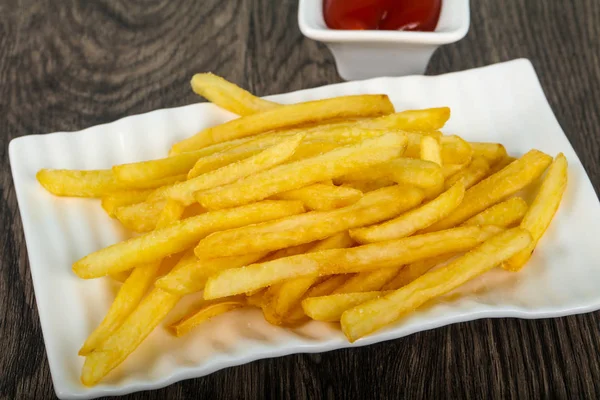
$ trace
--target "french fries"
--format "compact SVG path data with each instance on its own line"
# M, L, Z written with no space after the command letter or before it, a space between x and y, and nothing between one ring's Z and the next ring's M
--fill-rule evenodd
M194 194L198 192L225 185L269 169L282 163L294 154L295 151L302 140L303 136L301 134L285 140L255 155L235 163L230 164L218 169L155 192L150 197L153 201L162 198L170 198L175 200L186 206L190 205L195 202Z
M360 170L340 177L334 180L339 184L358 182L370 182L382 179L389 179L399 184L409 185L419 187L425 189L434 187L443 186L444 178L441 172L439 165L429 161L417 160L406 158L400 158L389 162L378 165L375 167Z
M360 124L365 128L380 129L401 129L407 131L427 132L436 131L442 128L450 117L450 109L447 107L442 107L438 108L433 108L418 110L408 110L376 118L370 121L366 121Z
M203 305L197 310L171 325L171 328L177 337L183 336L190 332L193 328L214 317L245 306L248 305L244 298L240 297L238 298L233 298L216 302L209 302Z
M491 165L492 165L504 158L508 156L505 148L502 144L496 143L472 142L470 144L473 151L473 157L481 157L485 159Z
M247 254L240 256L225 257L206 260L200 260L194 259L194 261L172 271L156 281L155 286L171 293L183 296L183 295L197 292L203 289L208 278L212 275L231 268L238 268L259 261L265 257L267 252L259 253Z
M341 317L341 324L342 330L348 339L352 342L396 320L406 313L418 307L428 300L442 295L496 266L527 247L532 241L531 235L526 230L519 228L513 228L489 239L473 250L448 265L434 271L428 272L406 286L382 297L368 301L344 312Z
M479 228L475 227L456 228L424 235L414 236L397 240L371 244L349 249L324 251L289 257L264 263L255 264L242 268L229 269L209 278L206 284L204 294L205 299L214 299L239 294L258 289L292 278L316 274L322 276L344 273L360 272L404 264L446 253L468 250L497 232L500 228L488 226Z
M260 308L266 321L276 326L296 326L309 320L341 322L342 331L351 342L396 321L434 297L438 297L498 265L515 272L524 266L558 209L567 183L567 161L561 153L555 159L535 149L515 160L500 143L469 142L458 136L441 132L451 113L446 107L396 112L386 95L357 95L285 105L264 100L213 74L195 74L191 83L194 92L241 117L206 129L173 146L169 157L116 165L107 170L40 170L36 178L45 189L59 196L99 198L106 213L129 230L141 234L90 254L73 264L73 271L84 280L106 276L123 282L103 321L92 331L79 351L85 358L80 381L93 386L128 357L167 316L183 296L197 292L205 297L193 310L168 327L175 336L192 335L195 328L211 318L242 307ZM514 195L544 175L531 205Z
M308 210L327 211L350 205L355 203L364 195L361 191L353 188L330 185L320 183L316 183L305 187L277 194L272 197L273 199L286 200L297 200L302 202Z
M531 244L526 248L509 259L503 264L503 268L513 271L517 271L521 269L529 259L534 250L537 243L546 231L552 220L559 206L567 184L567 161L563 154L560 152L550 166L537 195L524 217L520 225L524 229L528 230L531 234L533 239Z
M210 73L200 73L193 76L191 83L192 88L195 93L205 98L209 101L229 111L241 116L251 115L280 107L278 103L273 102L259 98L244 90L232 83L220 77Z
M195 251L198 258L205 259L266 251L271 251L324 239L335 234L355 227L368 225L388 219L419 204L423 198L423 193L420 189L392 186L368 193L355 204L336 210L320 212L312 212L268 222L215 233L205 238L196 246Z
M259 113L245 116L214 127L208 128L189 138L174 145L171 150L171 154L177 154L202 148L214 144L230 140L254 135L260 133L301 124L312 123L337 118L374 117L392 113L394 109L387 96L383 95L358 95L356 96L347 96L282 106Z
M478 157L473 159L469 165L464 169L449 177L445 182L445 188L448 189L460 181L466 189L468 189L486 177L490 169L489 163L482 157Z
M441 166L442 164L442 152L440 144L437 138L430 136L422 136L421 140L420 157L423 160L433 162Z
M353 239L359 243L363 244L396 239L408 236L420 230L425 228L447 216L461 203L465 192L464 186L460 181L435 199L420 207L407 212L395 218L374 226L352 229L350 230L350 234Z
M319 277L310 275L286 281L279 284L272 285L265 293L263 297L263 312L268 321L276 325L280 325L296 318L290 318L290 314L293 309L300 304L302 298L312 285L319 281ZM342 232L320 242L314 245L308 252L316 252L325 250L347 248L353 245L353 241L346 232Z
M512 227L512 225L520 223L528 209L527 203L521 197L514 197L493 206L470 218L461 225L466 226L472 226L493 225L505 227Z
M138 203L144 202L152 192L152 189L148 189L144 190L130 190L114 192L104 197L102 197L101 204L103 208L110 217L116 217L115 211L120 207L126 206Z
M347 310L364 303L370 300L375 299L390 293L391 291L366 291L362 292L344 292L325 296L305 298L302 302L302 307L307 316L314 320L330 322L335 322L340 321L342 314Z
M299 188L314 183L346 174L370 166L385 162L401 155L406 145L406 136L398 133L390 133L379 137L365 140L358 145L345 147L311 158L276 167L264 172L253 175L234 183L208 191L200 193L196 198L201 205L210 210L232 207L260 200L276 194Z
M91 386L96 384L139 346L142 342L166 316L175 306L181 298L157 288L152 290L126 319L120 327L97 348L86 357L82 371L81 380L84 385Z
M42 169L36 175L38 182L48 191L53 194L58 196L77 197L101 197L117 191L125 189L114 177L112 171L108 170L93 170L87 171Z
M215 231L241 226L304 212L303 206L300 202L282 201L264 201L228 210L210 212L186 219L156 231L121 242L91 254L74 263L73 270L79 277L86 279L99 277L112 273L126 270L145 263L151 262L190 248L202 238Z
M503 200L525 187L541 175L552 161L551 157L537 150L532 150L518 160L510 164L502 170L480 182L466 191L463 201L449 216L429 227L425 229L425 233L445 229L458 225L474 215Z
M140 266L134 269L121 287L114 301L102 322L92 333L86 340L79 352L79 355L84 356L88 355L104 342L123 322L128 315L132 312L142 299L148 289L154 282L161 266L161 260ZM164 227L176 221L180 218L184 208L173 202L168 202L159 221L159 227Z

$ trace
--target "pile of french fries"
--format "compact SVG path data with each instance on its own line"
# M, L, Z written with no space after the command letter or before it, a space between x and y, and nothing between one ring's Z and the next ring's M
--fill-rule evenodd
M191 82L194 92L241 117L204 130L173 146L167 158L115 166L105 171L42 170L36 175L42 186L55 195L100 198L107 214L140 235L90 254L73 264L73 272L83 279L107 277L124 282L106 316L81 347L79 354L86 357L81 377L84 385L95 385L130 354L162 322L183 296L203 291L204 304L169 327L176 336L183 336L210 318L241 307L259 307L269 323L290 327L312 320L340 322L342 331L351 342L393 323L431 299L444 294L498 265L515 272L525 265L558 208L567 183L567 161L561 153L554 158L534 149L517 159L508 155L503 145L496 143L475 143L439 132L451 115L448 107L396 112L386 95L355 95L288 105L263 100L213 74L196 74ZM517 195L521 190L541 179L541 185L531 205Z

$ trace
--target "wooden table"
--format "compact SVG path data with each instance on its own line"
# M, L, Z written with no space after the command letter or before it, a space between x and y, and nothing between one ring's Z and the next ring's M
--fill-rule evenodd
M0 245L0 399L42 399L54 397L34 296L21 225L9 169L7 146L10 139L24 135L78 129L161 108L180 106L200 101L189 89L189 78L197 71L214 71L262 96L339 82L331 54L323 45L305 39L297 28L297 4L293 1L242 0L236 1L62 1L4 0L0 5L0 116L1 150ZM214 373L208 377L181 382L161 390L125 396L132 399L329 398L351 399L382 398L600 398L600 312L571 317L532 321L508 319L484 320L453 325L368 347L311 355L296 355L260 361ZM433 56L427 73L440 74L522 57L532 59L553 109L590 176L597 192L600 188L600 3L596 0L512 0L480 0L472 3L472 24L468 37L456 44L443 47Z

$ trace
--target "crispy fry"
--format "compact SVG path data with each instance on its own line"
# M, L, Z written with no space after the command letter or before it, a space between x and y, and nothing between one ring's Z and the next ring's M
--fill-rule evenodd
M359 190L347 187L341 187L318 183L301 188L277 194L272 197L273 199L288 200L297 200L303 202L308 210L327 211L350 205L356 203L364 194Z
M354 227L370 225L392 217L419 204L423 198L423 193L420 189L394 186L368 193L355 204L340 209L320 212L316 211L265 223L242 227L226 231L217 232L203 239L194 250L199 259L206 259L275 250L323 239Z
M259 98L249 92L226 80L218 76L211 73L200 73L194 75L191 81L191 85L194 92L222 108L241 116L251 115L280 107L280 104Z
M350 278L331 293L335 294L342 293L365 292L376 290L380 290L382 286L397 275L399 270L402 267L392 267L388 268L383 268L373 271L369 271L361 272Z
M53 194L58 196L77 197L101 197L126 188L117 182L111 170L91 170L87 171L75 170L66 170L42 169L36 175L38 182L48 191Z
M429 226L447 216L460 204L463 198L465 191L463 184L459 182L435 199L425 204L420 207L409 211L395 218L377 225L359 228L351 229L350 234L353 239L359 243L363 244L396 239L409 236L416 232Z
M408 141L407 148L403 156L403 157L421 159L421 141L424 136L428 136L435 139L439 140L441 148L441 156L442 164L462 164L469 163L471 160L473 151L469 143L455 135L444 136L439 132L423 132L419 133L413 132L408 132L407 135Z
M381 189L385 187L396 185L396 182L388 179L382 178L383 179L371 180L363 180L348 182L341 184L341 187L344 187L358 190L364 193L372 192L372 191Z
M82 370L81 381L85 386L93 386L130 355L176 305L180 297L158 289L153 289L142 301L138 306L125 320L122 325L97 348L87 356Z
M324 296L307 298L302 301L302 308L307 316L314 320L330 322L340 321L343 312L368 301L375 299L390 293L392 291L365 291L363 292L343 292Z
M234 183L202 193L197 196L198 202L208 209L220 209L248 203L266 198L275 194L299 188L314 183L339 176L380 163L391 160L401 154L406 144L406 136L398 133L389 133L377 138L366 140L357 145L340 148L319 156L279 166L251 176Z
M117 273L111 274L109 274L110 278L118 282L124 283L129 276L130 276L131 270L129 271L122 271Z
M185 206L177 201L172 199L168 199L160 215L156 226L159 228L165 227L176 221L178 221L182 216L185 210Z
M193 329L204 322L214 317L228 312L237 309L244 307L247 303L243 297L239 297L215 302L207 302L178 321L171 325L171 327L177 337L181 337L189 333Z
M482 157L486 159L490 165L492 165L504 158L508 156L505 148L502 144L496 143L475 142L471 142L470 144L473 150L473 157Z
M161 198L170 198L176 200L186 206L195 202L194 193L213 188L231 183L248 176L264 171L282 163L290 157L295 152L303 137L301 134L287 139L255 155L240 161L236 162L170 187L155 192L151 195L151 199L155 200Z
M432 162L405 158L400 158L392 161L344 175L334 180L337 184L350 183L358 181L371 181L381 179L391 179L400 184L410 185L422 188L426 188L435 187L443 183L443 177L439 165Z
M204 294L205 299L213 299L243 293L271 285L287 279L310 275L317 275L321 276L374 270L378 268L393 267L442 254L468 250L499 231L497 227L487 226L482 228L470 227L463 227L430 234L414 236L397 240L371 244L349 249L323 251L289 257L264 263L254 264L243 268L229 269L211 277L206 284Z
M504 169L480 182L466 191L463 201L449 216L429 227L424 230L426 232L431 232L448 228L460 224L474 215L503 200L525 187L541 175L551 162L551 157L537 150L531 150L518 160L512 163Z
M443 165L441 171L444 179L447 179L460 172L465 169L468 165L468 163L464 164L447 164Z
M222 151L199 158L188 174L189 179L232 163L254 155L267 148L275 145L289 137L299 134L304 134L305 138L290 161L295 161L326 152L345 145L356 144L364 139L378 137L390 130L378 130L361 128L350 122L345 121L318 125L306 128L296 128L264 133L250 138L245 142Z
M529 246L503 263L503 268L513 271L517 271L521 269L530 258L538 242L547 229L559 207L566 187L568 178L567 173L568 164L564 155L560 152L551 165L542 183L539 191L522 221L520 227L527 230L531 233L533 240Z
M420 159L427 161L433 162L441 166L442 164L442 156L441 147L439 141L435 138L431 136L422 136L421 141L420 155Z
M367 302L346 311L342 314L341 321L342 330L348 339L352 342L397 320L407 313L417 308L427 301L442 295L498 265L529 245L532 241L531 235L525 230L520 228L514 228L497 235L487 240L475 249L451 263L437 270L428 272L404 287L382 297Z
M309 288L319 281L319 277L309 275L279 283L271 286L266 292L263 298L263 312L268 322L276 325L280 325L289 322L288 315L295 307L299 306L301 300ZM346 248L351 247L354 243L347 232L343 232L323 240L312 247L308 252L316 252L324 250Z
M117 208L114 212L116 218L129 230L140 233L152 231L156 226L159 218L166 204L166 200L147 201Z
M470 144L460 137L455 135L440 136L439 139L441 146L441 157L443 164L466 164L472 161L473 150Z
M139 304L148 289L154 282L159 272L161 265L161 260L134 268L129 276L121 287L115 299L105 317L101 323L86 340L83 346L79 351L79 355L85 356L92 352L106 340L123 322ZM183 207L177 203L169 201L159 220L158 227L165 227L178 220L183 212Z
M505 227L511 227L519 223L522 219L527 211L528 207L527 203L521 197L514 197L493 206L470 218L461 225L466 226L474 226L493 225Z
M349 279L357 275L351 273L349 274L342 274L326 277L326 279L310 288L305 294L304 298L315 297L323 296L328 295L333 293L333 291L345 283Z
M179 295L189 294L203 290L207 279L212 275L230 268L238 268L261 260L266 255L266 251L262 253L248 254L238 256L217 258L208 260L195 260L180 268L174 270L156 281L155 286L171 293Z
M456 256L456 253L451 253L445 254L408 264L398 269L397 275L382 286L381 290L395 290L404 286L413 281L431 269L451 259Z
M469 165L464 169L449 177L445 182L445 188L448 189L459 181L464 185L465 189L468 189L486 177L490 168L488 163L483 157L478 157L473 159Z
M134 204L144 202L152 192L151 188L146 190L128 190L115 192L103 197L102 196L101 205L110 217L116 217L115 213L117 208Z
M393 106L386 95L356 95L354 96L346 96L281 106L274 109L242 117L214 127L208 128L185 140L175 144L172 148L171 153L176 154L201 148L209 145L243 137L251 136L263 132L308 123L312 123L335 118L345 118L379 116L394 112Z
M199 152L189 152L180 154L170 157L160 159L117 165L113 166L112 170L117 181L122 182L126 184L130 182L134 183L142 181L152 181L166 178L177 175L187 174L199 157Z
M450 117L450 109L447 107L442 107L438 108L433 108L417 110L408 110L392 114L359 123L361 127L376 129L401 129L407 131L422 131L426 132L438 130L442 128Z
M507 166L517 159L516 158L511 156L506 156L497 162L493 164L491 168L490 167L489 175L490 175L494 174Z
M301 203L289 201L265 201L232 209L205 213L179 222L153 232L130 239L90 254L73 264L73 271L82 278L86 279L98 277L111 273L126 270L138 265L158 260L172 254L188 249L204 237L213 232L282 217L303 212L304 208Z

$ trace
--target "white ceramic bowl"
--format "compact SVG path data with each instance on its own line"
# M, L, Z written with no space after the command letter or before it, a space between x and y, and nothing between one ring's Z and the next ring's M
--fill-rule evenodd
M328 28L323 18L323 0L300 0L298 20L301 32L308 38L325 43L333 53L339 74L343 79L350 80L364 79L382 76L400 76L418 74L423 74L434 51L441 45L457 42L467 34L470 22L469 0L443 0L439 21L434 32L381 31L373 30L362 31L352 30L336 30Z

